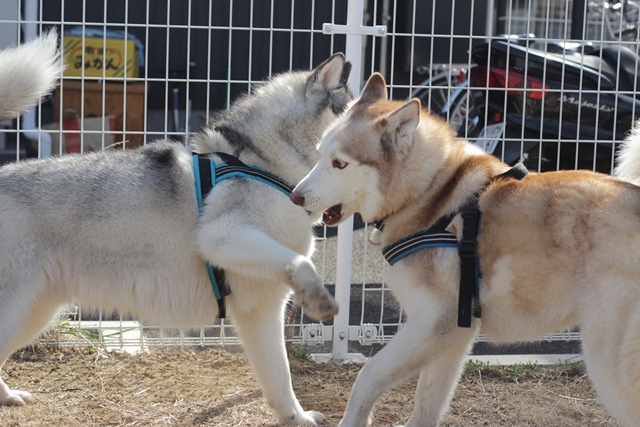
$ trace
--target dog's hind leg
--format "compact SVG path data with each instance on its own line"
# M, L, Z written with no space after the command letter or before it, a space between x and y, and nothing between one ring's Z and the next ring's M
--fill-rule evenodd
M617 418L622 427L640 426L640 328L640 307L621 300L629 298L629 293L622 293L623 297L617 303L597 304L606 298L597 299L596 305L585 310L581 326L583 353L589 377L608 411ZM607 283L608 290L612 283Z
M0 371L8 358L13 352L27 344L41 332L49 323L59 308L59 304L54 303L51 299L37 294L37 290L42 289L33 282L20 282L19 286L7 287L7 276L4 275L0 289ZM11 390L0 377L0 405L9 406L21 406L33 400L32 395L25 391Z
M22 406L33 401L33 396L29 392L18 390L11 390L0 377L0 406Z
M313 411L304 411L294 394L284 340L284 320L285 302L283 292L267 292L259 296L260 301L237 301L234 294L229 299L229 308L240 335L245 350L253 369L256 378L263 391L268 404L275 412L282 424L289 425L315 426L325 418L321 413Z

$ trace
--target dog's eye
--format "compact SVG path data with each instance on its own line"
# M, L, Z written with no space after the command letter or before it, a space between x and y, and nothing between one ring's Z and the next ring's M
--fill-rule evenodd
M332 165L335 168L340 169L344 169L347 165L348 167L348 163L337 159L334 159Z

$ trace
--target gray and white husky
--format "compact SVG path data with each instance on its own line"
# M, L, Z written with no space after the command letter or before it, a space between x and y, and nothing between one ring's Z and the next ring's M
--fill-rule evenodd
M310 316L323 321L337 314L338 307L318 276L309 257L313 249L312 223L319 219L291 202L280 190L257 180L241 176L214 184L199 213L192 151L178 143L162 141L134 150L117 150L26 161L0 167L0 368L12 352L31 341L51 321L60 307L72 301L85 306L130 313L146 322L181 327L214 321L219 311L206 263L224 270L230 294L225 303L236 326L253 370L271 408L282 423L315 426L324 416L316 411L304 411L293 392L283 334L284 309L291 290ZM318 159L316 147L324 129L344 110L351 97L346 85L351 65L337 53L311 71L286 73L273 77L250 96L244 97L193 139L197 150L216 164L224 163L216 153L227 153L251 166L272 174L292 187L306 175ZM39 88L31 87L33 68L43 75L60 75L56 39L51 37L0 55L0 88L20 88L24 96L2 92L1 113L16 113L51 89L56 79ZM23 405L33 399L29 392L12 390L0 379L0 405Z

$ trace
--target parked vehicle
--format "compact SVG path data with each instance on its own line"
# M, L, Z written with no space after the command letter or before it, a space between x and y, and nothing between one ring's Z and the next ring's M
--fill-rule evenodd
M432 101L431 111L447 118L459 135L468 138L510 164L521 161L534 170L586 168L608 173L612 170L615 141L622 141L632 126L635 118L640 116L640 58L635 50L623 44L614 44L597 47L587 43L539 42L530 34L523 36L511 36L478 45L471 51L471 58L475 65L465 74L457 73L465 78L447 88L448 100L440 103ZM411 97L420 97L425 105L435 93L429 82L425 82L423 87L413 93Z

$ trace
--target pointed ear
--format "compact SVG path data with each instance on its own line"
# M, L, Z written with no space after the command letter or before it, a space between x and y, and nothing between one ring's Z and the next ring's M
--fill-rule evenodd
M410 146L413 140L413 135L420 121L421 104L419 100L414 98L403 105L391 113L386 118L387 126L393 137L395 143L401 151L405 152Z
M385 81L383 77L380 73L374 73L368 80L365 86L362 91L359 100L356 102L359 104L369 104L378 101L383 101L387 100L387 92L386 85Z
M351 69L351 64L345 61L345 56L341 53L336 53L322 63L313 70L307 82L307 92L314 90L331 90L343 86L345 86Z

